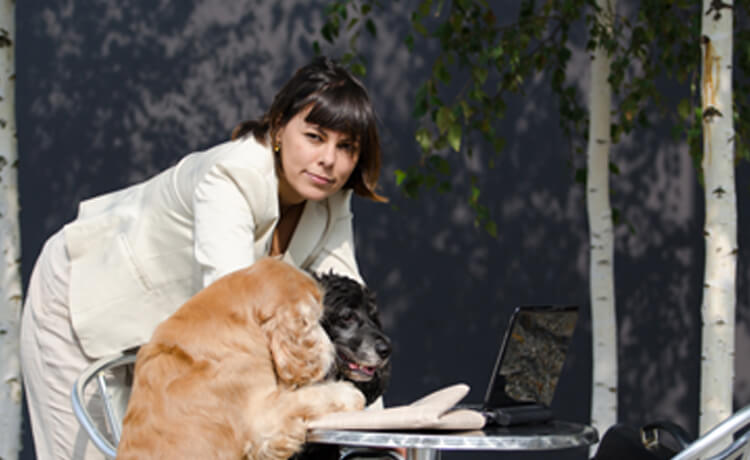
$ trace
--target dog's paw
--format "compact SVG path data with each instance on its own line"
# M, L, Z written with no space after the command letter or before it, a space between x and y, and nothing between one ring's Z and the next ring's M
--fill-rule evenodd
M336 412L351 411L362 410L365 406L365 395L351 383L346 381L337 381L324 384L328 386L327 391L331 394L329 412Z
M301 451L305 440L307 427L303 419L299 417L290 417L283 428L261 444L254 456L247 456L255 460L287 460L295 454Z

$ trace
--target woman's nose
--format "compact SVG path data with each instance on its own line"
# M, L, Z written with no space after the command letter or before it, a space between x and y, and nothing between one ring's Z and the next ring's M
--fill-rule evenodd
M319 158L319 162L323 165L329 167L333 166L335 162L336 158L336 144L328 142L322 146Z

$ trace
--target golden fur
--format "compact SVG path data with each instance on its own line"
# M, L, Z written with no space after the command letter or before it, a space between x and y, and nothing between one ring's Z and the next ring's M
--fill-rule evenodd
M348 382L315 383L323 379L334 359L334 348L319 323L323 308L321 292L313 279L290 265L273 259L262 259L250 267L225 276L198 293L156 329L150 341L138 351L132 394L123 423L123 430L117 460L172 459L287 459L301 448L305 438L307 420L334 411L362 409L364 396Z

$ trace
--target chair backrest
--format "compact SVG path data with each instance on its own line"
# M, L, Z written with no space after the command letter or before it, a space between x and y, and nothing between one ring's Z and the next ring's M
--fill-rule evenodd
M74 383L71 395L73 411L79 422L97 448L109 457L114 458L116 454L117 444L119 443L122 425L122 419L129 394L129 389L109 384L107 380L113 371L121 370L135 363L135 353L124 353L100 359L89 366ZM107 425L110 433L106 434L101 431L87 408L85 396L87 387L95 381L97 384L96 391L101 400Z
M726 419L708 432L691 443L683 450L678 453L672 460L695 460L699 459L710 460L732 460L740 458L750 459L750 432L747 431L750 426L750 404Z

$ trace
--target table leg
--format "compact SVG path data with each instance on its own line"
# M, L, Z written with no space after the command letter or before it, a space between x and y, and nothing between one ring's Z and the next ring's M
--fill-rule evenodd
M406 455L406 460L440 460L440 450L436 449L426 448L407 448Z

